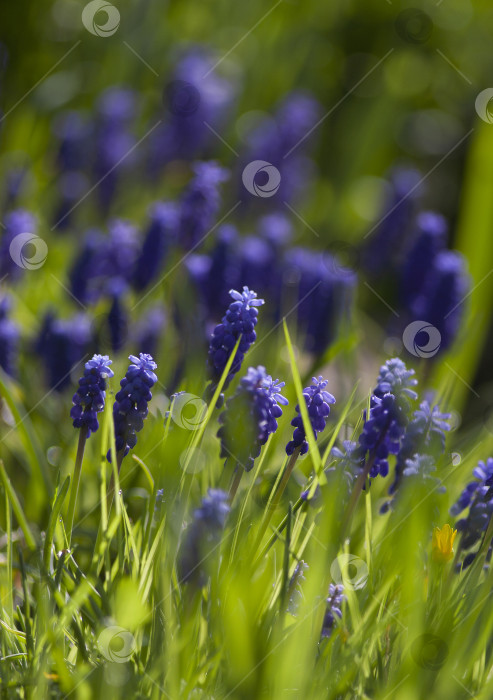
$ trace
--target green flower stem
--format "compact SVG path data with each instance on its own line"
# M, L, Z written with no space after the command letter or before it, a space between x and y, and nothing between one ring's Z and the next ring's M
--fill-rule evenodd
M70 548L77 498L80 481L85 445L88 434L87 426L80 429L77 452L71 490L67 518L67 527L68 547Z
M283 493L286 487L299 455L301 449L301 445L295 449L286 466L277 490L274 495L268 506L262 522L260 528L254 547L254 551L255 553L260 545L274 512L279 504Z

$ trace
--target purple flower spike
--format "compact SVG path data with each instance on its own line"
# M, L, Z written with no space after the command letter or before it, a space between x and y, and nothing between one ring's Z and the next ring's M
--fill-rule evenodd
M109 357L95 354L93 358L86 363L83 376L79 380L79 387L73 397L73 406L70 414L73 420L73 424L75 428L87 428L87 438L92 433L96 432L99 426L97 414L104 410L106 390L106 379L114 376L113 371L109 367L112 362Z
M304 389L303 394L307 407L310 420L316 439L318 433L324 431L330 411L330 405L336 402L334 396L324 389L329 382L319 375L318 379L314 377L312 379L313 385ZM298 414L290 423L295 429L292 440L286 445L286 453L291 456L295 450L301 446L300 455L306 454L308 450L308 444L301 414L300 408L298 403L296 410Z
M137 433L143 428L144 420L148 414L148 404L152 397L151 389L157 380L154 370L158 367L151 355L140 353L139 357L129 355L131 363L124 378L120 382L121 389L116 395L113 410L113 414L115 429L115 440L117 453L123 453L123 458L137 444ZM111 450L106 457L111 461Z
M242 292L230 290L230 295L233 299L221 323L215 327L210 342L208 357L209 374L212 384L209 388L209 393L213 394L236 343L241 335L241 340L234 360L229 373L225 381L223 389L226 389L230 382L241 367L244 356L256 339L255 326L257 322L258 312L256 308L264 304L264 299L257 299L257 294L245 286Z

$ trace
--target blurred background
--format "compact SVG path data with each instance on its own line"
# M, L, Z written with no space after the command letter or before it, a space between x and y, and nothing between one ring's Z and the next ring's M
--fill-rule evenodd
M282 376L289 366L278 321L286 314L296 339L302 375L330 365L340 392L349 391L355 377L368 377L366 392L382 359L398 354L421 373L468 427L480 424L492 431L491 309L493 296L493 114L488 108L493 78L493 9L487 1L447 0L409 4L395 0L249 3L128 1L124 3L20 0L0 7L1 203L0 264L0 363L43 437L42 451L55 466L69 454L75 440L69 420L70 395L84 359L95 351L110 353L121 376L129 352L150 351L158 361L164 409L166 397L180 388L202 393L208 332L219 321L229 301L228 290L248 284L267 300L259 325L259 343L251 360ZM0 429L12 463L27 469L14 414L4 405ZM415 321L424 321L440 332L434 345L432 335L408 338L404 332ZM248 184L245 167L256 162Z

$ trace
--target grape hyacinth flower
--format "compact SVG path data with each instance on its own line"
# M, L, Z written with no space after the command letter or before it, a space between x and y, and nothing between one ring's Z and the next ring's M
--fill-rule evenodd
M389 490L390 495L397 491L407 461L417 454L428 455L438 458L445 451L445 433L451 429L448 421L451 415L442 413L437 405L432 407L428 401L423 401L419 408L415 410L408 424L396 462L394 481Z
M71 539L78 491L86 439L99 428L97 414L104 410L106 393L106 379L115 376L109 365L113 363L108 356L95 355L85 365L84 374L79 380L79 386L73 397L73 406L70 413L75 428L80 429L78 446L68 510L67 529L69 544Z
M73 406L70 413L75 428L85 428L87 432L87 437L98 430L99 424L96 414L104 410L106 391L106 379L115 376L109 366L113 362L106 356L95 354L92 359L86 362L83 376L79 380L79 386L73 397Z
M119 351L124 345L127 339L128 331L128 314L124 302L123 297L126 290L126 284L119 279L113 279L108 285L108 294L111 299L111 306L107 316L107 320L111 349L115 352Z
M210 128L221 134L234 100L236 85L218 74L215 69L216 59L208 50L201 46L194 46L182 55L175 64L171 80L166 86L163 95L168 118L149 135L149 164L150 174L154 178L161 168L172 160L191 160L201 157L211 140L215 138Z
M343 529L347 528L360 493L366 488L367 477L387 476L389 469L388 455L399 453L411 410L411 400L417 399L417 393L411 388L418 383L414 376L414 370L408 370L403 362L398 357L387 361L380 369L377 385L371 395L369 414L365 411L363 415L364 423L357 445L351 441L347 441L345 455L338 450L333 455L342 459L343 464L354 467L357 477L348 506Z
M450 347L457 335L463 315L464 301L468 295L470 284L470 280L465 267L465 259L459 252L443 251L435 257L432 268L426 278L420 293L416 298L411 307L411 314L416 319L422 319L439 330L441 338L440 352Z
M241 241L238 231L233 225L226 224L219 228L215 237L214 245L209 254L196 254L188 257L185 264L192 280L198 291L199 303L203 306L206 318L211 319L219 317L230 300L229 290L237 288L240 282L238 252Z
M468 550L475 546L483 537L490 523L493 512L493 458L489 458L485 461L479 461L477 466L473 471L474 480L465 487L455 504L451 507L450 512L453 516L457 516L468 508L468 513L455 524L456 529L461 533L460 550ZM467 568L476 557L477 552L471 552L464 559L462 567ZM488 543L490 550L492 543Z
M302 248L294 248L288 252L282 261L282 274L286 297L291 299L295 290L293 301L296 305L297 323L304 335L304 344L307 351L317 356L321 356L335 339L342 323L349 319L356 287L357 277L353 271L344 267L333 257ZM281 301L280 296L277 300L278 307Z
M97 193L102 209L107 212L115 197L123 173L128 173L135 163L136 155L134 151L136 140L135 136L131 133L130 126L136 114L136 100L135 93L131 89L120 87L112 87L103 92L98 102L95 124L95 133L94 144L95 152L94 173L98 184Z
M228 501L228 496L224 491L217 489L209 489L207 496L203 498L201 507L195 510L192 522L185 532L184 538L180 548L178 559L178 568L180 583L190 583L200 588L206 585L211 571L211 555L220 543L221 537L230 509Z
M0 279L9 275L9 281L18 279L22 273L22 266L13 261L10 251L10 247L13 241L18 235L28 233L36 234L37 225L35 217L28 211L24 209L16 209L5 216L4 222L5 226L0 242Z
M319 432L322 432L325 428L330 411L330 405L336 402L334 396L325 390L329 380L324 380L322 376L312 378L312 385L303 390L303 395L311 424L316 440ZM298 449L301 456L308 452L308 443L299 404L294 408L298 414L290 423L295 429L293 435L293 439L289 441L286 447L286 452L289 457Z
M400 294L405 308L410 308L421 291L426 278L433 268L434 262L437 254L445 249L448 228L445 218L433 212L422 212L417 216L412 243L406 252L400 273Z
M272 379L262 365L256 368L250 367L233 397L227 401L225 411L221 414L219 419L221 426L217 434L221 442L221 457L232 460L237 465L241 465L247 473L253 468L255 459L259 456L262 447L267 441L268 437L276 431L278 426L277 419L282 416L282 410L279 404L287 405L288 401L281 393L284 383Z
M229 306L221 323L215 327L210 340L208 355L208 367L211 384L208 389L208 394L212 396L238 340L241 337L237 352L223 386L223 391L227 388L234 376L240 369L245 355L256 339L255 326L258 320L258 307L264 304L264 299L257 299L257 294L245 286L241 293L233 289L229 292L233 300ZM222 395L218 402L218 406L222 405Z
M148 404L152 397L151 389L157 380L154 370L158 367L151 355L140 353L139 357L129 355L131 361L126 374L120 383L121 388L116 395L113 407L113 414L115 430L115 442L119 463L137 443L137 434L143 427L144 421L148 414ZM111 462L111 449L106 456Z
M395 261L396 255L412 231L412 224L421 195L421 176L419 172L413 169L397 168L390 175L390 190L377 229L372 232L364 251L363 262L365 269L369 275L376 277L389 268Z
M181 199L178 229L178 239L181 246L188 250L194 248L210 230L214 223L220 204L219 185L229 178L228 171L213 161L195 163L194 170L195 175Z
M174 240L178 223L178 211L175 203L157 203L152 208L150 214L150 222L143 242L141 251L135 263L135 268L133 272L133 286L138 291L142 291L148 287L150 283L154 281L164 266L171 244Z
M8 318L10 307L10 298L4 297L0 302L0 366L4 372L12 377L16 375L16 370L19 336L19 332L16 324Z
M345 599L344 592L344 586L341 584L330 584L329 589L329 595L326 600L327 606L323 622L321 634L321 638L329 638L331 635L336 623L336 617L340 619L342 618L342 612L341 607Z

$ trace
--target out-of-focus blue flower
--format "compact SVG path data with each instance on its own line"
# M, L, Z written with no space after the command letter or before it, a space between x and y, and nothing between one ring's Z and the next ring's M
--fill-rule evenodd
M341 323L349 318L357 280L355 273L331 262L328 258L323 258L319 253L303 248L295 248L287 252L283 266L283 276L285 287L285 296L292 308L296 307L298 326L305 335L305 349L317 355L323 354L336 337Z
M470 288L470 280L465 267L465 259L460 253L449 251L443 251L435 256L432 268L425 279L421 292L412 305L411 312L416 319L424 320L439 330L441 337L440 351L444 350L451 345L458 333L464 310L464 303Z
M217 433L221 441L221 457L232 460L236 464L241 465L247 472L253 468L254 461L259 455L262 447L267 441L268 437L276 431L278 426L277 419L283 414L279 404L286 405L288 402L281 392L285 382L274 381L271 376L267 374L264 367L260 366L256 368L250 367L245 377L243 377L237 390L233 397L227 401L225 410L220 416L221 427Z
M370 235L362 258L365 269L370 276L377 276L391 267L395 262L412 229L412 225L421 194L420 173L415 170L403 168L397 168L390 173L390 191L384 206L379 225Z
M270 243L276 251L281 249L290 243L293 235L293 228L290 220L283 212L273 212L260 218L258 222L258 235Z
M95 230L89 230L86 234L80 251L72 267L70 274L70 289L75 298L84 304L93 303L106 293L114 279L129 285L133 277L139 246L136 228L129 222L117 219L110 221L108 228L110 234L106 236Z
M102 207L106 212L111 205L115 196L118 183L124 173L134 166L136 154L132 151L136 143L135 137L130 130L130 126L136 114L136 102L135 93L130 89L118 87L111 87L102 94L99 100L95 122L95 138L94 145L95 151L94 172L98 183L97 194Z
M274 117L266 117L248 136L246 152L242 156L242 171L247 164L256 160L265 161L277 168L281 177L279 189L274 196L260 201L264 206L266 202L275 203L293 200L304 189L308 186L313 168L313 164L306 155L310 132L317 123L321 112L320 105L310 94L296 91L291 93L278 105ZM248 202L253 205L255 198L249 197ZM240 191L245 194L244 188Z
M336 622L336 617L340 619L342 618L342 605L345 599L344 590L344 586L341 584L330 584L329 589L329 595L326 600L327 606L323 622L321 634L321 638L330 638Z
M181 200L178 229L178 243L184 248L189 250L195 247L211 229L215 221L220 205L219 185L229 177L228 171L213 161L195 163L194 168L195 175L186 190Z
M445 249L447 234L447 224L445 218L433 212L423 212L416 217L415 229L412 233L412 240L405 254L400 273L400 294L405 308L410 308L422 290L425 281L433 267L435 258L438 253Z
M191 160L202 156L205 148L216 137L210 129L222 133L235 93L233 83L219 76L214 69L215 59L200 47L194 47L183 55L177 62L171 80L164 89L164 103L166 110L165 122L150 134L149 166L152 176L170 161L178 159Z
M228 496L224 491L217 489L209 489L207 496L203 498L201 507L195 510L192 521L185 532L183 541L180 547L178 559L178 568L180 583L189 583L201 587L206 585L210 574L211 556L220 543L221 537L230 509Z
M20 234L29 233L36 234L37 228L37 223L35 217L28 211L24 209L17 209L6 215L4 221L5 229L0 239L0 278L9 275L9 283L22 275L22 267L13 260L10 251L10 247L15 237Z
M127 288L125 284L119 278L111 280L108 284L108 295L111 300L111 304L107 319L109 332L110 344L113 351L118 352L124 345L127 339L128 333L128 313L123 298Z
M98 430L99 424L96 414L104 410L106 391L106 379L114 376L113 372L108 366L113 363L108 356L96 355L85 364L84 375L79 380L79 386L73 397L73 406L70 413L75 428L87 428L87 437Z
M136 261L133 276L133 285L137 291L142 291L157 278L164 266L171 244L176 238L178 222L178 211L175 203L157 203L152 208L150 214L150 220L140 253Z
M129 355L131 362L124 377L120 383L120 389L116 395L113 407L113 415L115 430L115 436L116 452L125 457L137 442L137 434L143 427L144 421L148 414L148 404L152 397L151 389L158 380L154 372L157 366L152 357L147 354L140 353L139 357ZM107 459L111 462L111 451L108 451Z
M199 301L205 309L205 315L209 318L218 318L230 300L229 291L240 286L238 249L239 250L241 240L235 227L228 224L220 227L217 232L213 249L208 255L200 254L190 255L185 262L188 271L199 292Z
M7 317L11 306L9 297L5 297L0 300L0 366L9 376L16 376L18 347L19 341L19 331L17 325Z
M77 204L91 188L91 181L84 172L78 171L68 171L61 174L58 180L58 185L60 198L54 219L55 221L55 228L60 229L66 229L71 225L73 213L76 209Z
M93 126L87 114L80 111L70 111L62 114L54 121L53 131L58 143L57 164L62 172L84 171L90 167L93 154Z
M316 439L318 438L318 433L324 431L330 411L330 405L336 402L335 397L325 389L329 381L320 376L318 378L312 377L312 385L303 390L303 395L306 405L311 425ZM295 428L293 435L293 439L289 441L286 447L286 453L291 456L295 450L300 447L300 455L306 454L308 450L308 443L302 418L299 403L295 409L298 415L291 421L291 425Z
M432 407L428 401L423 401L415 411L407 427L396 462L394 482L389 490L389 494L394 494L398 488L407 460L418 454L430 455L436 458L445 451L445 433L451 429L448 421L450 414L442 414L438 405Z
M257 307L263 305L264 299L257 299L257 294L245 287L241 293L235 290L230 290L230 295L233 299L227 310L222 322L215 327L210 342L208 356L208 363L209 377L212 383L209 389L209 393L213 393L220 379L237 341L241 337L240 343L231 367L223 386L224 391L241 367L244 356L256 339L255 327L258 320L258 312Z
M92 341L91 324L90 319L83 314L78 314L67 320L58 319L49 311L44 319L35 347L45 366L47 374L47 380L50 387L60 391L71 382L70 375L73 370L83 359Z
M467 485L450 511L453 516L457 516L468 507L468 514L454 525L462 535L460 545L461 550L467 550L473 547L482 537L487 528L493 513L493 458L489 458L485 461L479 461L477 466L473 471L474 480ZM474 560L476 553L470 553L465 559L463 564L464 568Z

